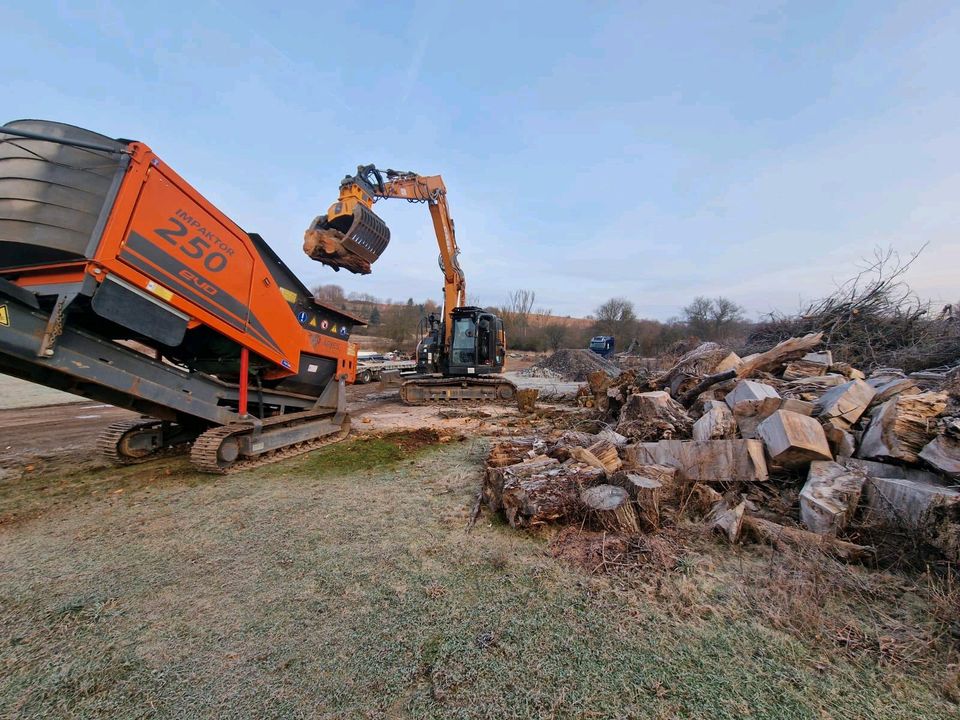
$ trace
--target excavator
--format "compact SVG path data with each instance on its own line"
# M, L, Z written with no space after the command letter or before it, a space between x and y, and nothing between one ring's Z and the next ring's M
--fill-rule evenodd
M337 270L343 268L358 274L369 274L371 264L383 253L390 240L390 229L372 210L373 203L383 199L400 199L428 205L439 248L439 265L444 278L442 315L431 314L421 322L421 336L416 349L417 375L405 379L400 388L401 399L408 404L426 404L438 402L479 400L497 402L511 401L516 395L516 385L497 374L503 371L506 352L506 339L502 319L484 309L466 304L466 280L459 262L454 222L450 214L445 184L440 176L423 176L413 172L379 169L374 165L360 165L355 175L347 175L341 182L339 196L325 214L315 218L305 233L304 250L310 257Z

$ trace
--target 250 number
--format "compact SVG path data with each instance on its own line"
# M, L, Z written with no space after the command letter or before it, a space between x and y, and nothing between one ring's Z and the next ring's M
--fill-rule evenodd
M189 232L186 226L176 218L170 217L169 222L174 224L175 228L157 228L154 232L160 237L172 245L178 246L181 252L193 259L202 259L202 263L209 272L220 272L225 268L228 262L226 255L220 251L207 252L211 248L209 241L199 236L195 236L188 241L178 240L187 236Z

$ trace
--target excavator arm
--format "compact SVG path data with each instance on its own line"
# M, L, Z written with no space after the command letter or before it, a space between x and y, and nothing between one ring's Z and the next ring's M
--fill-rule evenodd
M439 263L444 279L444 343L449 346L453 326L452 319L453 310L466 304L466 280L458 261L459 249L456 242L454 221L450 214L446 189L441 176L423 176L415 173L391 170L381 171L372 165L359 166L356 175L348 176L341 182L339 199L333 203L326 214L315 219L305 234L304 250L310 257L338 270L342 267L356 273L369 274L371 265L382 253L389 241L389 229L372 211L373 204L381 199L396 198L415 203L426 203L432 219L439 250Z

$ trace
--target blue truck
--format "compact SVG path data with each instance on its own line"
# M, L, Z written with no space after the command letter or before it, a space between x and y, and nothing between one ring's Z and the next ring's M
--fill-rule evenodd
M614 336L599 335L591 338L589 345L589 349L593 352L605 358L612 356L614 352L615 344L615 340Z

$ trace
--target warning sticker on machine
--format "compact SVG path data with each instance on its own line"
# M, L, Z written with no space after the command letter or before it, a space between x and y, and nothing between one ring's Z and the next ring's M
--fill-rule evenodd
M7 305L0 305L0 326L9 327L10 323L9 318L9 313Z

